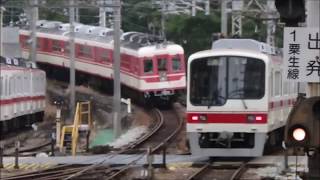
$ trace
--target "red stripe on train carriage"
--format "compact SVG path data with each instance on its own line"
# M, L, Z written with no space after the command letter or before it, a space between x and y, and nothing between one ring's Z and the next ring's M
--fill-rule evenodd
M45 98L45 96L29 96L25 97L21 97L8 99L1 99L0 101L0 105L6 105L10 104L23 102L25 101L29 101L44 100Z
M267 123L267 115L266 113L256 112L244 113L246 114L240 113L232 113L234 114L228 113L210 114L205 112L203 113L187 113L187 122L190 123L251 123L260 124Z

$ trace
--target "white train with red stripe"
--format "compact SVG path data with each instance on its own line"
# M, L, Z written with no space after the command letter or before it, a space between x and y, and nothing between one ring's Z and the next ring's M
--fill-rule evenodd
M288 114L297 96L297 83L286 82L282 80L282 65L283 61L279 51L269 45L254 40L246 39L220 39L212 44L212 49L195 53L190 56L188 62L187 103L187 132L191 150L193 154L213 156L241 156L246 157L263 155L265 144L272 145L281 143L283 135L283 128L286 122Z
M0 127L1 133L5 133L14 129L17 129L26 125L30 125L34 122L41 120L43 116L45 107L46 83L46 76L44 71L35 68L35 64L30 62L26 62L20 59L14 59L1 57L0 66L0 112Z
M184 53L183 48L179 45L161 40L157 37L139 32L128 32L122 33L121 40L121 82L128 97L139 99L147 99L157 97L164 99L168 99L179 92L185 90L186 86ZM101 86L112 87L113 71L113 30L108 28L75 24L75 60L76 76L78 80L82 80L87 79L88 82L100 83ZM44 67L47 71L48 76L53 73L55 76L62 73L54 73L58 69L68 69L70 61L69 58L69 24L63 24L59 22L45 21L39 21L36 34L38 42L37 57L37 62L40 67ZM29 47L28 40L30 35L30 31L26 29L20 29L20 41L24 58L29 56ZM65 76L69 76L67 72Z

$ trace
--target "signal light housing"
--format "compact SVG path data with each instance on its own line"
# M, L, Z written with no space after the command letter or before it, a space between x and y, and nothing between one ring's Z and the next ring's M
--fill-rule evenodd
M295 107L291 111L289 115L285 129L285 140L286 146L291 147L317 148L320 148L320 96L318 97L314 97L308 98L300 97L297 102Z
M305 1L303 0L275 0L275 5L280 15L280 19L281 21L286 23L287 26L298 26L298 22L305 22Z

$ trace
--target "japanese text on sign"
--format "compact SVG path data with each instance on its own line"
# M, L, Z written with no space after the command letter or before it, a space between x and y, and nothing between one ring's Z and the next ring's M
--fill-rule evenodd
M319 28L303 28L285 28L284 35L284 77L288 80L298 81L303 82L320 82L320 33Z

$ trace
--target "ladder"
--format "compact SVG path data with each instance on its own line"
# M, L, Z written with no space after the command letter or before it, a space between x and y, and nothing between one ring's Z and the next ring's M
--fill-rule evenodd
M79 131L87 131L91 130L93 126L92 122L91 113L91 103L88 101L84 102L78 102L76 108L73 125L67 125L63 126L61 134L60 149L61 152L64 146L66 146L66 148L72 151L72 155L75 156L77 149L79 135ZM71 144L71 149L70 147Z

